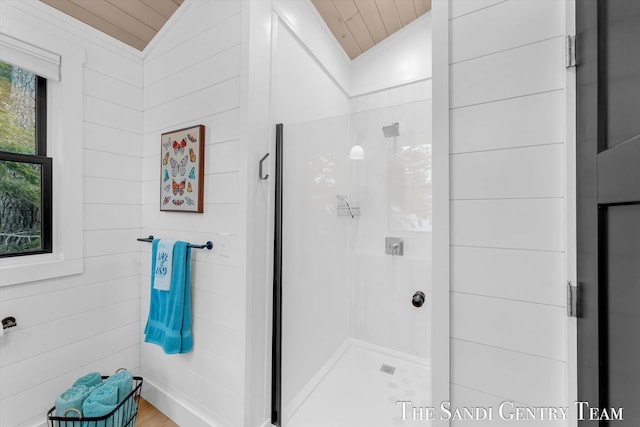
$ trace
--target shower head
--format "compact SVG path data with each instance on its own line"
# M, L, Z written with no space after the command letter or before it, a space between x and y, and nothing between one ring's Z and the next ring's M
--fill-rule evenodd
M399 123L395 122L388 126L383 126L382 129L384 136L388 138L389 137L395 137L399 136Z

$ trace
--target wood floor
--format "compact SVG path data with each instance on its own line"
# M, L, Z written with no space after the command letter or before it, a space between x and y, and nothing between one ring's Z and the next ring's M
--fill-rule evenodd
M135 426L138 427L180 427L176 423L163 414L156 408L140 396L137 420Z

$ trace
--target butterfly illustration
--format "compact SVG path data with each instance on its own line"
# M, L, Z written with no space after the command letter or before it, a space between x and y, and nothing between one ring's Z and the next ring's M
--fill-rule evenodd
M169 176L168 171L167 169L164 169L164 176L163 181L165 182L169 180Z
M176 155L177 154L182 154L184 151L186 146L186 142L183 138L180 142L176 141L173 142L173 149Z
M193 149L191 147L189 150L189 155L191 162L196 162L196 159L197 157Z
M189 174L189 178L191 179L195 179L195 167L192 167Z
M169 154L168 151L163 159L163 165L167 165L167 164L169 160Z
M168 137L166 142L162 144L166 152L170 147L171 145L171 139L172 138Z
M178 163L175 159L171 158L170 163L172 171L172 176L175 177L179 174L180 176L184 176L186 172L186 166L188 159L187 155L179 162Z
M190 197L186 196L185 195L185 199L187 203L187 204L191 206L195 204L195 203Z
M192 186L191 182L189 182L187 188L187 192L192 192Z
M169 197L165 197L162 204L163 204L163 206L167 204L172 199Z
M176 199L172 200L173 201L171 202L175 205L179 206L183 204L184 202L183 200Z
M173 181L172 186L173 194L176 195L182 195L184 194L185 186L185 181L183 180L182 182L178 184L176 181Z
M171 184L167 184L164 188L164 193L166 193L170 192L171 188Z
M187 134L187 139L188 137L189 141L193 142L197 142L197 139L189 134Z

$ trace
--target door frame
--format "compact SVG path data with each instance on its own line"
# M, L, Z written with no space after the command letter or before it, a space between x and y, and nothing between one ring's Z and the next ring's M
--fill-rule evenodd
M565 95L566 181L565 189L566 197L565 219L566 223L565 241L565 278L566 284L577 285L577 145L576 129L577 123L577 114L576 67L568 68L565 77ZM566 369L567 401L569 414L568 421L568 427L578 427L577 417L573 403L578 400L578 364L577 339L578 333L577 318L567 316L566 321L567 371ZM566 35L576 36L576 0L565 0L565 30Z

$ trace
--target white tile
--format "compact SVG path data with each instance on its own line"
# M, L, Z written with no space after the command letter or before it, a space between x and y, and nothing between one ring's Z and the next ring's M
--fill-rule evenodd
M496 149L556 143L564 141L564 91L561 90L547 93L543 93L461 108L453 109L450 114L451 132L451 153L458 153Z
M544 41L510 50L455 64L450 66L451 96L451 107L454 108L560 89L564 87L565 70L564 65L564 38L560 37Z
M557 252L529 251L472 247L462 247L452 246L451 251L451 291L458 292L552 305L563 307L565 303L564 268L564 254Z
M553 251L564 251L564 199L504 199L502 200L485 200L451 201L451 245Z
M451 199L521 198L546 197L564 197L565 148L563 144L550 145L460 154L451 156Z
M547 39L564 35L564 1L517 0L503 2L460 17L451 21L450 32L450 61L454 63ZM459 3L455 0L453 4Z
M565 383L566 367L565 363L549 359L464 341L457 339L451 339L451 380L452 384L463 386L533 406L566 406L566 388Z
M566 360L564 339L565 335L564 324L566 320L566 308L533 303L528 303L491 297L456 293L451 294L451 336L458 339L502 348L562 361Z

